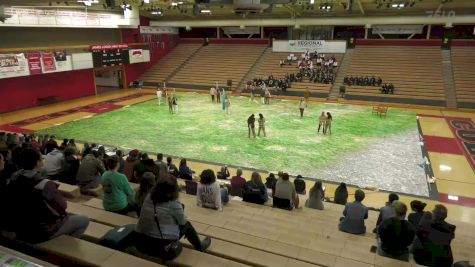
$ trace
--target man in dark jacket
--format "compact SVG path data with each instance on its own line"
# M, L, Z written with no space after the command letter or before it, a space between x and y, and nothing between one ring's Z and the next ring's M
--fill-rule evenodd
M13 175L9 181L1 200L5 214L2 218L2 222L4 229L16 233L16 237L20 240L33 243L42 242L56 237L60 235L67 234L75 237L79 237L84 233L89 223L88 217L77 215L68 215L66 212L67 206L67 202L58 190L58 185L42 176L40 170L43 165L42 157L38 150L32 149L24 149L21 154L21 169ZM5 203L8 198L8 204Z
M408 261L409 255L408 247L414 239L415 231L414 226L405 219L407 211L406 204L397 200L392 203L395 211L395 217L391 217L383 221L378 228L378 232L380 240L378 244L378 253L379 255L396 259Z
M432 267L448 267L452 266L453 258L451 247L451 241L454 239L456 226L445 222L447 215L447 208L444 206L439 204L435 206L432 214L428 213L421 219L417 231L417 237L414 241L414 247L413 252L415 261L419 264Z
M297 193L300 194L305 195L306 193L306 185L304 180L303 180L301 175L297 175L297 176L294 180L294 185Z

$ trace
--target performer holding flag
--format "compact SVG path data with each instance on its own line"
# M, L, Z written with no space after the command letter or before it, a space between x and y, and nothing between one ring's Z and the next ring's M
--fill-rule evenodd
M226 103L227 95L225 90L223 87L222 91L221 98L222 109L225 110L226 108Z

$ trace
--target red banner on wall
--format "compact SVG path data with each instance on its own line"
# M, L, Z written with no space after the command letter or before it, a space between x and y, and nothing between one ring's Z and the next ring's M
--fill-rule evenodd
M39 52L35 52L33 53L29 53L27 54L28 64L31 76L32 75L41 74L42 72L40 58L41 56Z
M124 49L128 49L128 45L126 44L115 44L111 45L109 44L107 45L94 45L90 46L90 50L107 50Z
M55 62L54 53L50 52L43 52L42 54L42 58L43 68L45 72L49 71L53 71L56 70L56 66Z

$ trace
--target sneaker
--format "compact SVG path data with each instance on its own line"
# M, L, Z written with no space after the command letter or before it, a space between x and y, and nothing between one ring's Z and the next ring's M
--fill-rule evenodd
M211 244L211 240L210 237L205 237L201 242L201 249L200 251L202 252L209 248L210 244Z

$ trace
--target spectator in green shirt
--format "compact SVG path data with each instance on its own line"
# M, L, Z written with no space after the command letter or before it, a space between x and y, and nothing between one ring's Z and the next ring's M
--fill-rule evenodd
M119 164L119 158L115 155L107 158L106 165L107 170L102 176L102 184L104 193L103 200L103 206L105 210L121 214L126 214L133 211L137 211L137 205L133 202L135 193L128 182L127 177L123 174L118 172Z

